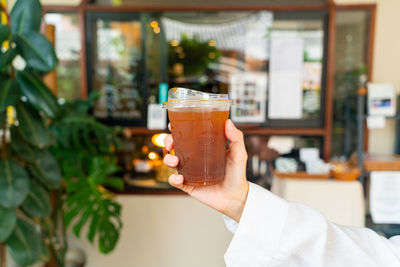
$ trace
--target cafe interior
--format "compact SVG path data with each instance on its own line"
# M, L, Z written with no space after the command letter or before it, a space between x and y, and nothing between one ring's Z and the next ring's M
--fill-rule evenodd
M246 171L247 180L267 189L282 198L302 203L318 210L334 223L371 229L386 237L400 235L400 35L395 31L400 22L400 0L81 0L41 0L42 17L40 31L53 46L58 62L54 68L41 72L45 86L53 93L60 108L72 107L72 112L84 112L71 117L67 128L62 128L65 121L46 120L45 126L56 133L55 149L50 149L60 165L60 185L46 191L50 215L40 217L38 228L46 226L47 218L63 221L62 227L52 225L56 231L38 235L49 251L35 260L17 255L14 241L3 240L0 266L69 266L106 267L110 266L171 267L225 267L223 256L233 236L227 229L220 213L202 204L168 183L168 177L177 172L162 163L166 153L164 139L170 133L168 112L163 106L170 88L181 87L214 94L227 94L232 101L229 118L243 133L248 157ZM76 175L66 159L75 153L94 156L94 173ZM11 16L2 16L2 25L12 22L18 11L12 11L15 0L0 0ZM78 191L88 187L99 202L82 202ZM13 131L12 120L13 108L10 104L5 111L7 119L2 132ZM17 209L17 216L29 216L29 201ZM94 184L96 170L111 178ZM98 212L105 203L113 207L108 213ZM22 135L23 120L17 104L17 113ZM62 139L70 130L72 134L72 140ZM10 49L4 41L1 53ZM30 64L28 52L21 56ZM83 148L77 149L77 143L84 143ZM87 157L83 164L93 164ZM12 65L20 64L17 56ZM12 137L9 146L14 149Z

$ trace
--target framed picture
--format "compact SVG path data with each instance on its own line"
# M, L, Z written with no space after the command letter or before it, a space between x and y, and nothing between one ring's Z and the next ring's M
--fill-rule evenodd
M239 72L230 75L230 92L229 90L230 97L233 101L233 105L231 111L231 117L234 122L243 123L264 123L266 116L266 107L267 85L267 72L247 72L245 73Z

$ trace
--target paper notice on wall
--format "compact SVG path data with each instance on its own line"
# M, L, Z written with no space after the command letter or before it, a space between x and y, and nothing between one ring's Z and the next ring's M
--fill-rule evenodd
M395 92L393 84L377 83L368 83L367 88L368 86L368 107L369 115L384 116L394 116L396 112L395 101Z
M286 34L282 36L278 35L278 36L271 35L270 68L270 85L268 97L268 110L269 118L274 119L298 119L302 117L302 92L303 72L304 42L302 38L295 34Z
M148 106L147 121L147 128L151 130L162 130L166 128L167 126L167 114L166 109L164 109L162 104L149 104Z
M367 125L368 129L378 129L385 128L386 124L386 120L384 116L368 116L367 119Z
M400 223L400 172L384 172L378 171L376 172L371 172L370 199L370 207L372 219L374 223L381 223L396 224Z

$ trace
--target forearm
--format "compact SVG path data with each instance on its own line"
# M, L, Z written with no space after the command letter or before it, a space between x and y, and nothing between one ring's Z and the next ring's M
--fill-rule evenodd
M400 244L380 237L374 232L368 229L360 228L344 227L328 222L323 215L313 209L301 204L287 202L275 196L271 193L251 184L246 205L235 235L225 256L227 267L238 266L347 266L357 267L380 266L400 266Z

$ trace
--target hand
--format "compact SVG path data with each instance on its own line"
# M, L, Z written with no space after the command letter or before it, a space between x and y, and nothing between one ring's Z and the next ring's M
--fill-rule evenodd
M192 186L183 184L184 178L182 175L174 174L169 177L169 183L173 186L180 189L196 199L235 220L239 223L247 197L249 185L246 178L246 168L247 154L244 143L243 133L235 127L231 120L227 120L225 124L225 135L230 142L226 160L225 175L224 181L220 184L205 186ZM179 162L179 158L168 153L164 159L164 163L171 168L176 168ZM172 136L168 135L165 140L165 146L168 151L172 150L174 146Z

